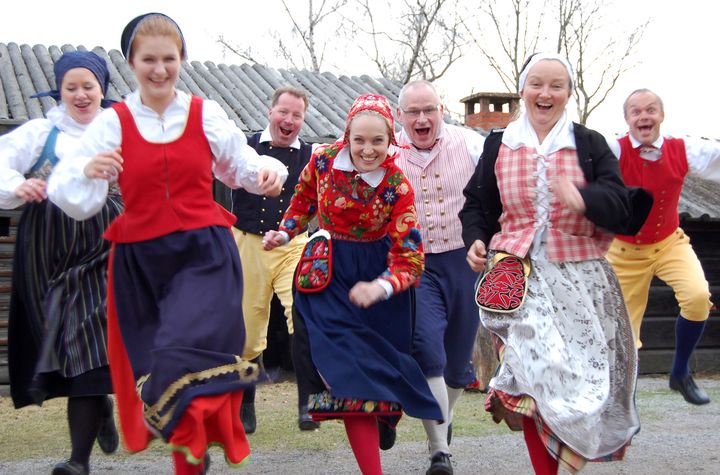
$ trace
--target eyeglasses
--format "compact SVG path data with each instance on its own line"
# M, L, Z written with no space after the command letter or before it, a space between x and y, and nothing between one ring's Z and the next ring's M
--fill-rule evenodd
M407 109L409 110L402 109L403 113L409 116L409 117L416 118L423 114L426 116L429 116L439 110L440 106L441 105L437 104L423 109Z

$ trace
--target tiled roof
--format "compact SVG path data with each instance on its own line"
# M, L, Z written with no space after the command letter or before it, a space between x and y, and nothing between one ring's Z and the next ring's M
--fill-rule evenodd
M273 92L278 87L292 85L307 91L310 103L301 134L302 139L313 142L333 140L342 134L347 113L354 99L360 94L373 92L387 96L392 106L396 107L401 84L382 78L372 78L368 76L336 76L327 72L319 74L305 70L289 69L273 69L257 64L230 65L193 61L184 63L178 83L178 89L218 102L228 115L243 131L250 133L262 130L267 124L267 113ZM56 104L51 98L29 99L32 94L50 89L54 83L53 64L65 51L86 50L83 46L35 46L0 43L0 120L22 121L42 117ZM97 47L91 50L107 60L111 79L107 99L119 100L135 88L136 82L130 69L120 52Z
M401 84L382 78L372 78L368 76L336 76L327 72L321 73L292 69L273 69L257 64L230 65L194 61L183 64L177 88L196 95L217 101L231 118L243 131L250 133L262 130L267 124L267 113L273 91L280 86L291 85L307 90L310 104L300 136L308 142L325 142L334 140L342 134L347 111L356 97L361 94L370 92L386 95L395 109ZM0 122L21 123L29 119L44 117L56 102L49 98L29 99L32 94L50 89L54 82L53 63L63 52L87 49L82 46L35 46L0 43ZM717 184L700 179L688 178L681 197L679 212L687 217L705 219L720 219L720 188ZM136 84L133 74L120 52L98 47L91 49L108 62L111 79L107 97L118 101L135 88ZM447 121L456 123L447 117Z

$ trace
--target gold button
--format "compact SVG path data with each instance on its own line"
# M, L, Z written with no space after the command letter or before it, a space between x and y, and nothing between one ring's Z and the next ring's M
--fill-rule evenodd
M426 174L424 172L421 176L421 178L425 179L426 178Z
M443 197L440 197L438 200L438 202L442 203L444 201Z
M440 191L442 190L442 186L437 186L437 190Z
M427 199L425 199L424 202L425 204L429 204L429 200Z
M435 226L431 225L429 227L428 225L428 230L430 231L434 229L434 227Z
M264 200L262 201L266 200L266 198L264 195L262 199Z
M440 176L440 174L439 173L435 173L435 178L439 178Z
M261 210L262 212L266 212L266 209L262 208Z
M443 212L442 210L440 213L441 216L444 216L445 214L444 210Z
M430 217L431 215L431 213L429 212L427 212L425 213L426 217Z
M427 241L432 244L433 242L434 244L434 238L433 240L432 238Z
M443 242L448 242L448 238L443 238Z
M446 225L441 225L441 229L445 229L446 227Z
M283 203L283 199L280 199L279 202L282 203Z
M427 192L427 187L423 187L422 190L423 192Z
M260 220L260 223L264 223L264 220Z

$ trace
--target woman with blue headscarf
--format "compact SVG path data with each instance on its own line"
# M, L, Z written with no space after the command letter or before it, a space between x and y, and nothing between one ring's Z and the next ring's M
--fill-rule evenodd
M110 192L101 211L86 221L75 221L47 199L46 181L54 166L75 146L85 129L102 109L110 77L105 61L93 52L77 51L66 53L53 66L58 89L38 94L55 98L60 103L47 113L47 118L31 120L0 139L0 208L12 209L25 205L19 221L13 267L11 304L9 318L9 368L12 398L16 409L55 397L68 397L68 418L72 447L70 459L55 466L52 474L88 474L90 454L96 437L103 452L112 453L118 448L118 435L114 425L106 343L106 274L109 244L101 238L105 228L123 210L118 190Z

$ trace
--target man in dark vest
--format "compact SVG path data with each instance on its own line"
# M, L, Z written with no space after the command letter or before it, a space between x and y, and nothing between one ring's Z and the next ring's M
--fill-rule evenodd
M308 235L297 237L285 245L268 252L262 250L262 237L267 231L277 229L289 202L301 172L311 157L312 147L298 138L309 102L304 91L289 86L275 90L268 114L269 124L265 130L250 137L248 142L259 154L274 157L286 165L289 175L280 195L274 198L251 194L241 189L232 191L232 211L237 218L233 231L240 255L243 271L243 312L246 328L246 339L243 358L258 361L267 346L267 332L273 293L277 294L284 308L290 341L292 345L293 323L291 313L293 300L292 289L293 275ZM255 405L255 389L245 391L241 411L241 417L246 433L253 433L256 428ZM320 427L307 413L308 394L303 388L302 380L298 382L299 429L312 430Z
M685 176L690 175L720 183L720 145L715 141L672 138L661 135L660 128L664 118L664 107L660 97L648 89L638 89L630 94L624 104L624 114L630 133L618 139L607 140L610 147L618 158L623 179L628 186L641 186L654 196L653 206L643 228L633 236L617 235L607 255L620 282L630 315L633 332L637 347L641 347L640 334L641 323L647 305L651 280L656 276L673 288L680 310L675 327L675 353L669 381L670 388L680 392L686 401L694 405L708 404L710 400L706 392L697 386L689 371L690 358L704 331L711 307L709 286L700 263L685 232L679 227L678 204Z

